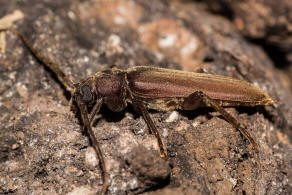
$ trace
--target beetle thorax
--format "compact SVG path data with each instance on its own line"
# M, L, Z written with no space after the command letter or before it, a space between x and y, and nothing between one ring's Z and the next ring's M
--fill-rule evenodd
M104 76L102 77L97 79L96 82L96 88L98 92L99 96L103 97L112 96L120 96L121 90L122 92L122 82L120 77L116 76Z

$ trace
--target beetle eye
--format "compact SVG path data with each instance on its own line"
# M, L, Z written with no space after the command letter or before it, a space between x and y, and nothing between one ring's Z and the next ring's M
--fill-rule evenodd
M95 96L93 92L91 92L91 90L89 86L88 85L84 85L81 89L83 97L82 95L82 97L83 101L88 102L90 102L94 100L95 98Z

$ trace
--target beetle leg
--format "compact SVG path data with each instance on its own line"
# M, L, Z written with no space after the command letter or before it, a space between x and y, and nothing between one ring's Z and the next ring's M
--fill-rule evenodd
M159 133L154 123L149 114L149 113L145 107L146 106L142 103L144 102L136 101L135 101L134 105L135 107L138 111L142 115L144 119L147 124L148 128L151 130L152 134L156 137L159 148L160 155L162 158L166 157L166 153L165 153L162 141Z
M102 103L103 100L102 99L98 99L95 104L90 113L89 114L89 121L91 126L93 125L94 119L96 115L100 110Z
M211 98L202 92L198 91L193 93L186 98L182 104L182 109L188 110L192 110L196 108L202 104L202 103L213 108L221 114L224 118L227 121L240 131L240 132L252 145L255 152L258 153L258 146L248 131L242 127L237 119L236 119L230 114L221 106L219 104L217 101Z
M102 101L102 99L98 99L95 104L90 113L88 113L88 117L91 128L93 125L94 120L96 115L99 111L101 107L103 99ZM86 127L84 126L83 125L83 129L84 133L86 131Z
M94 149L98 156L100 163L101 168L103 173L103 185L102 194L106 194L106 193L108 186L108 175L106 171L106 167L103 155L96 137L91 127L91 123L88 117L88 116L92 117L89 113L88 115L87 107L85 103L86 102L83 102L81 98L77 95L75 98L75 100L80 110L80 112L82 119L83 124L85 127L90 137L90 139L93 144ZM102 101L100 101L96 103L100 105L97 105L95 111L96 113L99 107L100 108Z

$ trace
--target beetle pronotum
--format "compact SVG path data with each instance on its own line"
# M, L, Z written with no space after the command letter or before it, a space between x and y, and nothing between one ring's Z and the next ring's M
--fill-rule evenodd
M147 109L153 109L163 111L167 111L176 109L189 110L193 110L201 106L208 106L213 108L217 111L245 137L252 145L256 154L258 149L257 144L248 131L242 127L237 119L224 110L223 106L247 106L268 105L274 102L266 93L257 87L245 81L223 76L208 74L187 72L147 66L138 66L123 70L119 69L115 66L110 69L99 72L92 76L77 83L73 83L71 79L60 69L58 65L37 51L28 40L20 33L14 30L8 29L3 29L0 31L11 31L20 37L26 46L38 60L39 60L55 74L71 95L70 106L76 104L80 112L83 124L89 135L95 150L99 158L103 173L103 188L102 192L106 193L108 186L108 176L102 152L92 129L92 124L94 120L94 116L98 113L102 104L106 104L109 109L115 112L120 112L126 107L128 103L132 104L137 112L139 112L143 117L151 131L157 139L160 154L161 158L166 156L163 144L158 131L149 114Z

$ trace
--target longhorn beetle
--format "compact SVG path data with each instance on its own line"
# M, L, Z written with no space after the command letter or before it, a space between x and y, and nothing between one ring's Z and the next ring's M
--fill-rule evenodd
M149 114L147 109L153 109L161 111L167 111L176 109L189 110L193 110L199 107L204 106L212 107L217 111L252 144L254 154L258 154L258 145L247 130L241 126L240 122L224 110L223 106L255 106L259 105L263 106L275 103L272 98L259 88L245 81L223 76L210 74L187 72L147 66L138 66L130 68L126 70L121 70L114 66L110 69L99 72L77 83L75 83L50 59L41 54L29 41L23 34L11 29L2 29L1 31L10 31L16 34L23 42L33 55L54 73L60 81L71 94L70 106L76 104L80 112L83 124L88 133L94 148L99 158L103 174L103 186L102 193L105 194L108 187L108 176L103 155L96 137L92 129L94 117L99 111L102 104L105 104L111 111L118 112L122 111L129 103L133 105L136 111L142 115L152 133L156 137L161 157L166 157L164 147L158 131Z

